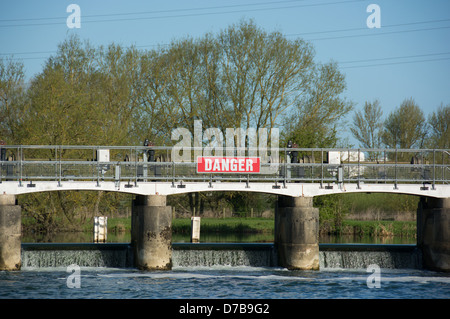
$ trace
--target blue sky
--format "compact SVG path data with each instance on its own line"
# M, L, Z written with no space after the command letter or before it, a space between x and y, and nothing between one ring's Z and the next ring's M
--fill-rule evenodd
M404 99L413 98L427 115L435 110L441 103L450 104L450 0L275 0L250 0L140 1L136 0L84 1L80 0L28 1L0 1L0 57L12 56L24 63L28 79L39 73L46 59L56 52L57 47L69 34L74 33L96 45L107 45L113 42L126 46L134 45L143 49L150 49L186 36L200 37L208 32L217 32L242 19L253 19L257 25L268 31L280 31L288 38L300 37L310 41L315 46L317 62L336 61L346 76L347 88L345 96L356 103L355 109L360 109L366 101L379 100L385 116L401 104ZM67 6L73 3L81 8L81 28L69 29L66 23L68 15ZM380 7L381 28L368 28L366 21L371 13L365 10L371 4L376 4ZM344 137L349 132L341 132Z

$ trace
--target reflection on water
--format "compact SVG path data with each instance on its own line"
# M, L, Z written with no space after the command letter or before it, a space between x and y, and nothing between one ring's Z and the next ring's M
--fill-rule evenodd
M350 243L373 244L416 244L416 239L411 237L407 238L402 237L388 236L384 237L354 236L350 235L340 236L325 235L319 237L319 243ZM28 234L22 235L22 243L89 243L93 242L93 234L82 232L62 232L50 235ZM223 243L256 242L254 243L271 243L275 240L273 234L237 234L209 233L200 235L200 242ZM131 242L131 236L130 232L113 233L111 232L107 234L107 242L112 243L127 243ZM172 234L172 242L177 243L190 242L190 236L187 234Z
M52 234L22 234L22 242L25 243L92 243L94 239L93 233L83 232L60 232ZM107 235L107 242L116 243L124 243L131 242L131 234L128 232L115 233L109 232Z

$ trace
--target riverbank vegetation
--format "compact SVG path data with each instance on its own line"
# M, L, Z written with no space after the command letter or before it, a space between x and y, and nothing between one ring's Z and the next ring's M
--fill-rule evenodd
M344 220L339 230L324 223L320 223L319 233L322 235L341 236L366 237L375 237L379 238L388 237L416 238L416 221L368 221ZM248 218L201 218L201 234L245 235L252 234L259 234L274 235L274 218L266 218L250 217ZM108 220L108 232L114 234L131 232L131 224L129 218L113 218ZM179 219L174 219L172 225L172 231L174 235L184 235L189 236L191 233L191 218L181 218ZM87 233L92 233L92 224L86 224L84 228Z
M319 231L320 234L336 236L373 237L393 237L416 238L416 222L412 221L366 221L344 220L339 230L332 227L328 228L326 224L321 224ZM274 220L266 218L237 218L215 219L207 218L201 220L201 233L244 234L259 233L274 234ZM191 230L191 219L179 219L173 221L173 232L176 234L190 234Z

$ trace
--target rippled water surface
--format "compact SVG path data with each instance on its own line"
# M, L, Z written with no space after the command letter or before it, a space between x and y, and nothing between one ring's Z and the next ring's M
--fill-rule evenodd
M414 299L427 298L450 299L450 274L428 271L404 269L380 269L380 288L373 287L373 273L362 269L326 269L318 271L291 271L281 268L216 266L218 267L176 267L170 271L161 271L143 272L135 269L97 268L79 268L79 288L74 288L76 273L64 268L27 268L17 272L0 272L0 298L53 299L112 299L201 298L290 299L308 299L319 298L323 299L346 298L371 299L389 298Z

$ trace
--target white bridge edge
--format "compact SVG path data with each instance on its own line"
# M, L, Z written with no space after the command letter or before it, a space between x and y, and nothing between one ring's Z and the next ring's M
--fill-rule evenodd
M279 183L276 185L272 182L251 182L247 184L246 182L214 182L211 184L208 182L191 182L182 183L178 182L174 184L171 182L138 182L137 184L125 182L103 181L99 183L95 181L63 181L59 184L54 181L50 181L22 182L21 184L16 181L4 181L0 183L0 194L11 195L18 195L32 193L54 191L105 191L127 193L139 195L170 195L194 192L229 191L248 192L255 192L296 197L312 197L331 194L358 193L394 193L439 198L450 198L450 185L446 184L435 184L434 187L430 184L385 184L359 184L354 183L346 184L345 183L339 184L335 183L321 187L320 183Z

